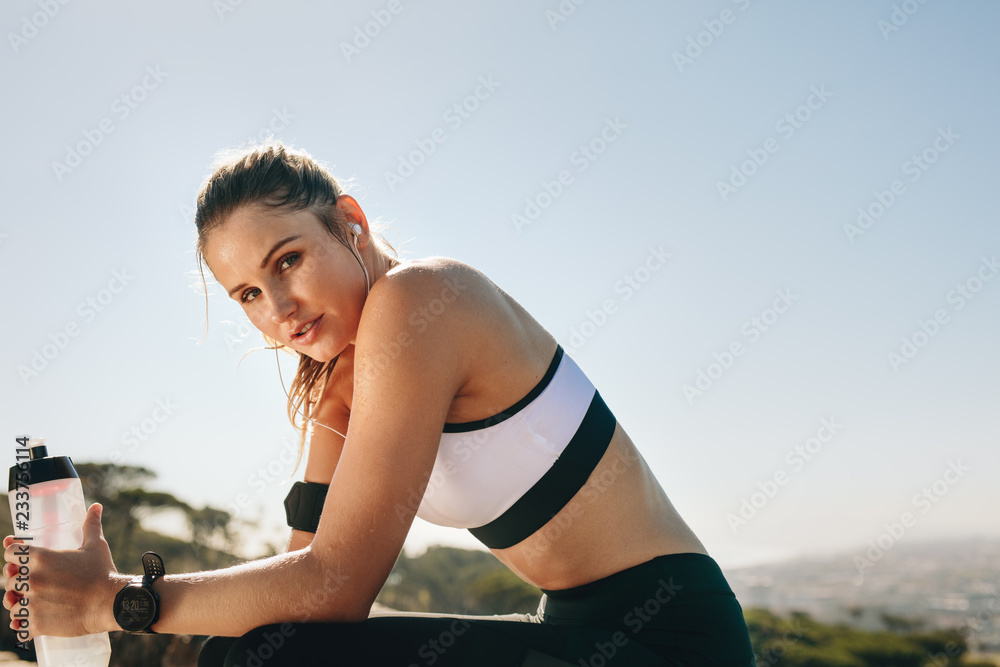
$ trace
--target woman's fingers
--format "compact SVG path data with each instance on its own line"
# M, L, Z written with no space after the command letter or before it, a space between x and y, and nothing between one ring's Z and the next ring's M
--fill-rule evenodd
M3 597L3 605L8 611L12 609L14 605L18 603L22 596L14 591L12 590L7 590Z
M3 541L4 547L4 560L3 573L6 577L5 590L3 597L3 607L9 611L19 604L23 597L21 593L16 592L15 588L18 584L18 576L21 572L21 565L26 564L28 547L21 541L12 536L6 536ZM9 627L13 630L18 631L22 623L21 619L12 618Z
M17 543L24 543L23 538L19 538L13 535L9 535L4 538L3 543L5 549L12 544Z
M10 542L5 538L4 560L8 563L16 564L23 563L23 559L27 558L29 546L19 540Z

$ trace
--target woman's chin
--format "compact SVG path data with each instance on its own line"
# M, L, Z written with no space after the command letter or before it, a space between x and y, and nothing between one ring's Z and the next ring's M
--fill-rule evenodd
M319 347L310 346L309 348L302 350L297 350L299 354L320 363L325 363L331 361L340 355L335 350L318 348Z

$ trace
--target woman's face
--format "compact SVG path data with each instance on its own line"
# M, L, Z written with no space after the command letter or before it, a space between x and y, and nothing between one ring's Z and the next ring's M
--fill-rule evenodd
M354 342L365 298L365 276L353 252L336 240L310 210L283 212L262 204L240 208L208 235L204 248L205 261L218 281L241 306L255 327L277 341L318 361L330 361Z

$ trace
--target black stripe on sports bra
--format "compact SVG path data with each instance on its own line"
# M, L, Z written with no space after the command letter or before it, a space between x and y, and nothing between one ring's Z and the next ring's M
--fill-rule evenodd
M468 530L487 547L493 549L504 549L515 545L534 533L548 522L566 505L585 483L605 452L614 433L617 420L596 390L594 396L581 424L559 457L542 477L509 508L498 518L483 526Z
M443 427L443 433L459 433L480 430L504 421L508 419L532 402L548 385L555 374L563 355L563 348L559 345L545 374L537 384L524 397L508 408L492 416L480 420L458 423L445 423Z

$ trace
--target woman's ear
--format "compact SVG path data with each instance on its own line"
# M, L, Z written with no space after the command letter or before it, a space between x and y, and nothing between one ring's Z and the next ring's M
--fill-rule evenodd
M358 244L358 248L363 248L368 242L370 235L369 227L367 219L359 203L351 195L342 194L338 196L335 206L338 211L343 215L347 224L356 224L361 227L361 231L357 234Z

